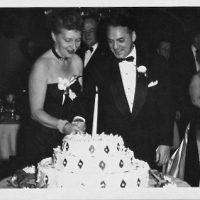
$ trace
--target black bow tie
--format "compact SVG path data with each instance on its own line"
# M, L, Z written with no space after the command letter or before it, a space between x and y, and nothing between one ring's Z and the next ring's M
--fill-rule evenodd
M123 62L121 61L133 62L134 58L133 56L129 56L129 57L117 59L118 63Z
M89 50L91 53L93 51L93 47L89 47L85 49L87 50L85 51Z

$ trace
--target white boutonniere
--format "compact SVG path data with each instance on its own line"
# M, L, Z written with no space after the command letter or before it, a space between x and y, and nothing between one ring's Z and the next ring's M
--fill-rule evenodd
M68 95L72 101L75 97L76 99L76 95L70 88L70 86L75 82L78 77L73 77L69 80L66 78L64 78L58 77L58 88L59 90L63 90L63 94L62 105L64 104L65 99L65 95Z
M137 67L137 71L142 74L144 74L145 77L147 77L147 73L145 72L147 72L147 68L143 65Z
M148 87L152 87L157 85L158 83L157 79L156 81L153 81L148 84Z

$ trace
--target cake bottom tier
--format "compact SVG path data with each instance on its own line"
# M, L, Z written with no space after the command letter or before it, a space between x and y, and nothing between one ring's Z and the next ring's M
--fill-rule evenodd
M66 172L62 170L57 170L54 168L50 167L48 168L38 169L38 174L37 179L38 187L59 188L91 188L98 189L102 188L111 189L115 188L116 190L119 189L131 189L141 187L148 187L149 175L149 174L148 170L144 169L139 169L121 173L97 173L99 174L93 173L72 173Z

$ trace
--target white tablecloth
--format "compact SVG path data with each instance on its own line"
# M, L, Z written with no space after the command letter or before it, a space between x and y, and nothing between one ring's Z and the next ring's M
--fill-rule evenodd
M16 149L17 135L20 125L18 124L0 124L0 159L9 159L9 156L13 156L16 155Z
M135 188L131 191L122 190L116 191L111 188L108 190L100 188L99 190L91 189L87 189L83 188L79 190L76 188L57 188L27 189L18 189L9 187L8 184L10 177L0 181L0 191L1 195L0 199L9 200L28 200L26 199L33 200L37 199L42 200L59 200L76 199L76 200L80 199L82 200L107 199L117 200L122 199L151 199L155 200L166 199L199 199L200 194L200 190L189 187L186 183L184 183L180 180L177 181L177 187L167 188Z

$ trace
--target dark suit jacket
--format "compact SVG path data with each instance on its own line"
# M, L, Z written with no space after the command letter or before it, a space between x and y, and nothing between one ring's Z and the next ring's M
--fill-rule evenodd
M157 146L161 144L168 145L172 145L172 138L173 130L172 132L173 122L172 99L169 91L162 91L158 89L158 87L147 88L150 80L144 76L144 74L137 72L136 88L132 113L130 112L127 100L125 94L117 60L112 54L108 57L103 57L96 63L97 64L89 67L85 76L84 96L90 106L95 97L91 98L92 94L94 94L94 85L98 85L99 95L99 108L100 112L98 120L98 131L99 133L103 131L109 134L112 133L121 135L125 142L125 146L131 148L134 152L137 158L145 160L153 167L155 159L155 153ZM142 65L148 66L143 61L141 56L137 52L137 66Z
M184 53L179 59L179 70L183 83L184 84L188 86L193 75L197 72L196 69L195 61L191 48L192 47L188 47L188 48Z
M85 67L84 71L88 66L93 65L95 65L95 62L100 58L105 56L105 57L110 54L110 51L107 46L103 45L104 44L99 43L95 51L92 55L90 59ZM84 62L85 53L87 48L85 47L87 46L83 45L82 46L77 52L77 53L81 58L83 61Z
M188 90L191 79L193 75L197 72L196 69L195 60L190 46L184 52L179 55L178 54L177 62L178 68L179 66L178 75L179 83L178 83L180 86L180 98L179 100L180 110L182 113L182 115L187 123L193 118L193 112L191 112L192 108L191 100L190 99Z
M103 68L101 67L103 66L97 64L99 63L104 59L111 54L111 51L107 48L109 47L101 43L99 43L95 51L92 55L86 66L84 67L83 74L83 86L84 88L87 83L89 79L90 81L90 77L88 77L88 69L90 72L90 68ZM76 106L80 108L78 109L83 111L79 114L84 116L83 112L85 112L87 117L87 130L90 132L92 128L93 113L94 99L95 98L94 95L92 95L86 110L78 106ZM86 50L86 46L83 44L81 48L79 49L77 53L81 58L83 61L84 63L84 58ZM99 108L99 115L101 115L101 108ZM93 89L92 94L94 94L94 86L93 84ZM93 77L92 73L91 76ZM82 107L82 104L78 104L81 105ZM81 111L78 111L78 112L79 113ZM83 99L79 100L82 101L82 100ZM96 66L98 65L98 67Z

